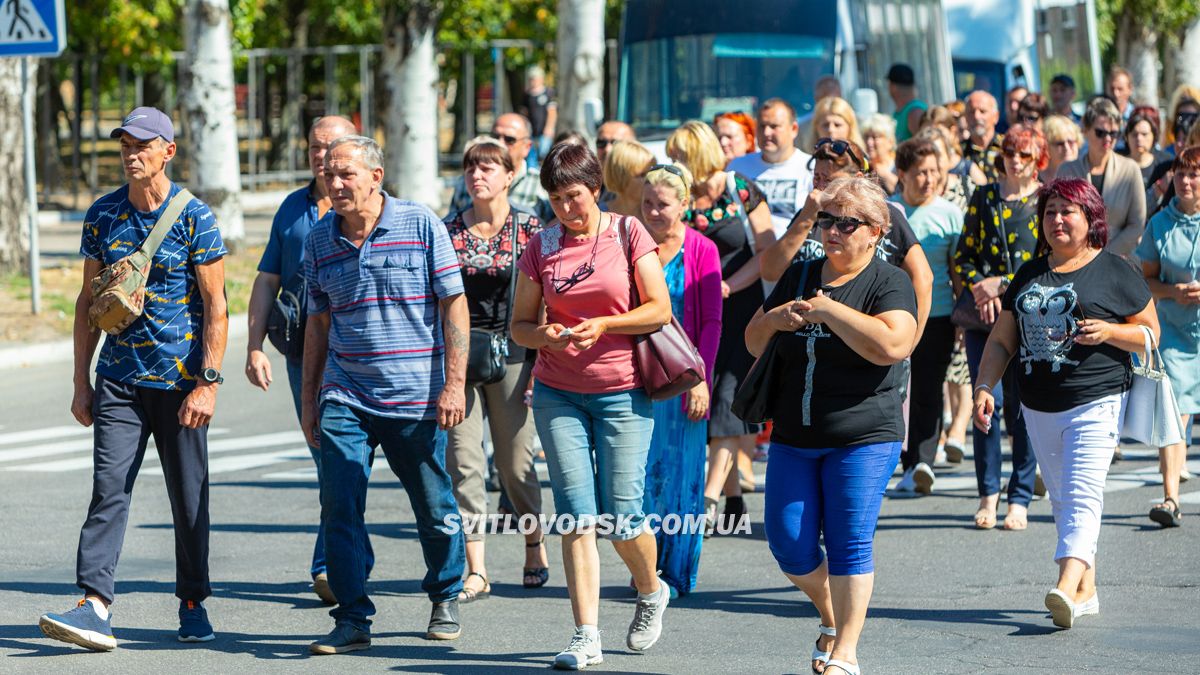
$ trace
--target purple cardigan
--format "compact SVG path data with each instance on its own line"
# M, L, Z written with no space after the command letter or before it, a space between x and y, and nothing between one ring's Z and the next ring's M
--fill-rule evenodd
M711 392L715 360L720 339L723 301L721 268L719 255L716 245L709 238L688 226L684 239L684 316L681 322L684 331L697 348L705 364L707 381Z

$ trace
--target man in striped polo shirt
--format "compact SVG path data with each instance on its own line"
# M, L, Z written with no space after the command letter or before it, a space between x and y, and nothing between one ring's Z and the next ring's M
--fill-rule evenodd
M309 287L309 312L303 361L302 426L310 444L320 449L323 475L321 495L328 579L339 604L330 612L336 621L332 633L309 646L313 654L336 654L370 647L369 618L376 611L366 592L367 562L364 514L371 454L378 445L410 497L428 570L421 586L434 604L427 639L456 639L460 633L457 601L465 559L462 531L441 526L459 513L445 465L446 430L462 422L465 410L465 377L469 338L469 317L457 258L445 227L427 207L388 196L381 188L384 173L380 148L371 138L347 135L330 144L324 163L324 180L336 215L315 225L305 243L304 272Z

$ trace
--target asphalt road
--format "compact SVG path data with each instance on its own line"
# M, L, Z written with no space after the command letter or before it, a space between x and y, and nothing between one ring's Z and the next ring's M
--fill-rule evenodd
M537 592L521 589L522 540L512 535L489 538L489 565L495 597L462 608L464 635L453 643L422 640L429 607L417 584L424 569L406 496L382 463L373 476L367 514L378 560L370 587L378 607L371 650L339 657L309 657L306 645L332 628L329 616L308 588L307 570L318 514L316 477L295 426L284 379L264 395L238 377L242 344L232 344L226 370L235 374L221 391L211 437L213 597L206 603L218 635L212 643L185 646L176 642L173 547L168 502L149 452L136 488L113 608L119 650L95 655L43 638L35 623L42 612L68 610L79 596L73 573L76 541L90 496L90 435L74 423L68 411L71 371L68 363L3 372L0 397L0 672L346 672L490 673L545 669L571 636L571 618L555 537L550 537L551 583ZM886 499L876 542L878 579L858 657L865 673L1200 673L1200 480L1184 485L1185 527L1161 532L1144 515L1159 491L1153 451L1133 446L1110 474L1099 554L1100 616L1083 618L1070 632L1053 629L1041 600L1055 579L1053 522L1046 501L1034 502L1027 532L973 531L974 479L970 464L941 471L936 494L921 499ZM662 641L643 656L626 651L623 635L634 610L626 573L611 547L603 543L601 623L607 658L599 671L669 673L804 673L818 615L777 570L762 534L762 495L751 495L752 535L714 538L705 543L698 590L668 608ZM1200 475L1200 457L1192 454L1191 470Z

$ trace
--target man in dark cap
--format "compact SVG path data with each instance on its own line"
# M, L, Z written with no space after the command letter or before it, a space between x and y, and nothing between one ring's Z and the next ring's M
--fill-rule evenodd
M892 65L887 73L888 91L896 109L893 115L896 122L896 142L900 143L910 138L919 130L920 120L924 112L928 107L927 103L917 98L914 70L908 64L898 63Z
M1068 117L1078 125L1081 121L1081 117L1070 107L1076 96L1076 86L1072 77L1064 72L1054 76L1051 80L1049 88L1049 94L1052 113Z
M70 410L80 424L94 428L94 464L92 496L77 551L77 583L85 596L70 612L43 614L38 625L48 637L101 652L115 648L110 609L115 597L115 571L122 547L132 490L149 439L153 434L171 505L176 549L176 596L180 599L178 640L201 643L215 637L202 603L211 593L208 564L209 526L208 502L207 431L213 413L227 334L223 258L227 253L210 208L167 178L166 168L176 152L172 122L164 112L150 107L138 107L110 135L120 139L121 157L127 184L95 201L85 216L80 251L84 258L83 284L74 309L74 392ZM131 293L130 304L142 311L122 314L123 321L110 326L98 360L94 388L89 370L100 333L88 317L93 304L110 299L108 292L94 297L92 280L108 266L121 271L129 266L149 269L143 287Z

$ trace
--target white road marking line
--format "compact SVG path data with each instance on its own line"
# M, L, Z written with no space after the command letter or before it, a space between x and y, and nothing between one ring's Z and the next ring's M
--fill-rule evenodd
M306 446L300 447L287 450L226 457L209 462L209 476L217 474L256 468L282 462L311 458ZM144 468L141 474L162 475L162 466Z
M85 435L89 436L93 433L91 428L78 425L71 426L55 426L9 433L0 435L0 445L10 445L32 441L42 441L64 437Z
M209 443L209 454L284 445L303 441L303 434L299 431L269 433L255 436L223 439ZM93 468L93 457L87 456L18 466L4 467L3 471L42 472L63 472ZM157 462L157 456L152 443L148 448L144 460L148 464ZM144 466L140 473L150 470ZM87 449L92 447L89 439Z
M40 445L0 450L0 462L6 462L38 458L84 451L90 452L93 448L93 438L85 438ZM210 436L227 434L230 430L223 428L209 430ZM85 466L91 467L91 460L90 455ZM84 432L91 435L91 429L80 429ZM151 439L148 449L153 449L154 445Z

